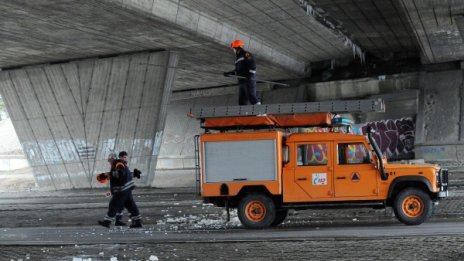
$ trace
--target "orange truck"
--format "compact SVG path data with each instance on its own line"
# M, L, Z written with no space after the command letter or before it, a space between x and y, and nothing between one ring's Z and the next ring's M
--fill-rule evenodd
M322 132L308 133L287 131L287 129L308 124L308 119L320 118L325 119L314 125L330 127L330 114L294 116L269 116L227 117L202 120L202 127L208 130L196 138L198 172L201 195L206 202L212 203L220 207L237 208L238 217L243 225L250 228L263 228L278 225L284 221L289 209L327 208L342 207L364 207L381 208L392 207L398 220L407 225L419 225L431 216L433 207L440 199L448 196L448 171L436 165L424 164L390 164L384 159L369 130L366 136L335 132ZM250 130L236 129L247 124ZM211 132L215 129L220 132Z

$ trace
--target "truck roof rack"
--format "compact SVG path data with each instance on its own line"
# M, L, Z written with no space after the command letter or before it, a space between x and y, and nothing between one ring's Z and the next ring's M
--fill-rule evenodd
M275 128L320 127L338 127L349 126L354 123L347 118L334 117L334 114L339 113L364 112L385 112L385 105L383 99L369 99L365 100L357 100L335 101L300 103L277 104L259 105L208 107L191 110L188 116L201 120L201 128L208 130L233 130Z
M272 104L257 105L235 106L206 107L191 109L189 115L191 117L199 119L203 119L221 117L257 116L262 115L301 114L320 112L342 113L363 112L385 112L385 105L383 99L365 99L363 100L346 100L326 101L320 102L298 103Z

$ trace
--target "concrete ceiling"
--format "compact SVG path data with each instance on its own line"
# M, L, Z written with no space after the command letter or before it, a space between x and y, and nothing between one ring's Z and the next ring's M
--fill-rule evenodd
M399 52L418 51L418 46L403 9L398 1L392 0L385 0L381 1L375 0L314 0L316 8L321 10L323 15L334 19L339 22L340 29L350 35L352 39L360 44L365 50L375 54L381 55L390 52Z
M211 16L217 18L263 40L272 46L274 46L293 57L306 62L311 61L318 61L337 58L343 58L351 55L351 49L344 45L342 39L323 26L312 17L306 14L305 10L297 1L291 0L265 0L243 1L217 0L193 0L181 2L192 9L201 10Z
M355 59L353 50L365 52L381 57L396 53L420 56L425 64L460 60L464 58L464 46L462 37L464 28L464 1L460 0L282 0L71 0L54 1L50 0L0 0L0 68L6 68L41 63L46 63L146 50L173 50L179 52L179 68L174 90L195 89L233 84L234 80L222 77L221 71L232 70L234 57L228 45L231 41L238 38L244 40L248 49L255 54L258 64L258 78L270 80L287 79L305 76L312 62L336 59Z

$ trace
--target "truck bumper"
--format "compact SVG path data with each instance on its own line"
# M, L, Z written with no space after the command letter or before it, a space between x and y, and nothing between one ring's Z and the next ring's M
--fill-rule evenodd
M449 196L449 192L447 190L445 191L441 191L437 193L437 198L445 198Z

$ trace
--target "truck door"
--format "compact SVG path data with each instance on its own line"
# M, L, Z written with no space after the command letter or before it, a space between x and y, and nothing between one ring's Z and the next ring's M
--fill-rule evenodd
M379 177L378 171L371 162L369 153L364 143L360 142L353 142L349 143L336 143L336 154L335 156L338 160L334 167L334 179L335 197L351 197L370 196L378 194L377 181Z
M301 143L296 145L297 153L297 159L295 169L295 183L302 189L303 193L301 193L301 200L309 200L323 198L329 198L333 196L332 169L333 159L330 157L332 149L332 142L315 142L313 143Z

